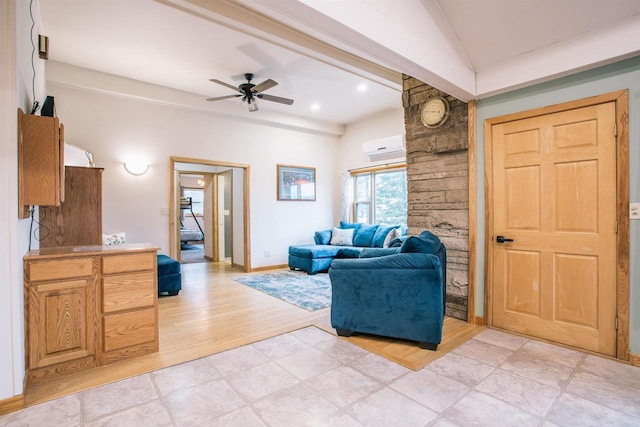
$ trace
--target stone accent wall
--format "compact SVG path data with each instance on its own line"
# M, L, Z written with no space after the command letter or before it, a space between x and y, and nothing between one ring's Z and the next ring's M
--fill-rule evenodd
M469 231L468 204L468 115L467 104L412 77L403 76L403 102L405 121L407 156L408 202L408 226L410 235L416 235L424 230L428 230L439 236L447 249L447 282L446 315L467 321L468 291L468 239ZM421 108L427 99L433 96L441 96L447 98L451 107L450 117L440 128L430 129L422 124L420 117Z

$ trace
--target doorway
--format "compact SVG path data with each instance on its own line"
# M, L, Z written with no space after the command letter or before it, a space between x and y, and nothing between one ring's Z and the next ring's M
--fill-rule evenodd
M492 326L624 359L628 359L628 273L628 203L627 138L618 133L629 106L625 91L538 110L488 120L485 124L485 162L487 174L487 279L487 323Z
M225 262L246 272L250 271L249 200L249 165L200 159L171 157L170 210L170 248L172 257L182 261L184 244L195 246L202 245L203 261ZM185 241L187 231L201 232L202 240L198 242ZM201 220L200 225L196 222L191 221L188 227L184 218L184 211L189 212L188 216ZM190 178L197 185L185 186L186 178ZM195 207L195 215L189 215Z
M207 257L206 253L210 251L212 227L211 204L211 186L212 174L203 173L179 172L179 191L180 195L179 204L180 242L180 263L195 263L211 261L211 257Z

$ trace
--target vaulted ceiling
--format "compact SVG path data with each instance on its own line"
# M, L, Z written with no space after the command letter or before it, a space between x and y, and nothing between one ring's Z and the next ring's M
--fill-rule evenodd
M401 73L409 74L464 100L492 95L640 54L640 0L361 0L337 1L317 0L40 0L43 28L39 30L50 37L50 60L194 94L199 108L252 118L285 116L335 124L346 124L383 110L401 107ZM296 100L291 106L259 100L260 111L249 114L237 99L207 103L206 98L233 94L231 89L210 82L211 77L236 85L244 82L243 73L255 73L254 84L270 78L280 83L265 93ZM64 81L63 73L50 73L49 82L91 87L91 81Z

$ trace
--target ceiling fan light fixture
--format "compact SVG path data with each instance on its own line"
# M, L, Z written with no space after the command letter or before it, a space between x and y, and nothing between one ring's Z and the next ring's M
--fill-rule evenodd
M279 84L270 78L256 85L250 82L255 75L247 72L244 76L247 81L246 83L241 84L237 87L216 79L208 79L212 82L234 90L236 94L209 98L205 99L209 102L232 98L241 97L242 104L246 102L249 112L259 111L258 105L255 98L259 98L263 100L288 105L292 105L294 101L292 99L271 95L261 93Z
M253 112L258 111L258 105L255 99L253 97L249 99L247 103L248 109L249 112Z

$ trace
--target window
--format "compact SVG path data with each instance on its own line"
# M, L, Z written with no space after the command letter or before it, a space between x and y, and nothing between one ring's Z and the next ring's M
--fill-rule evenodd
M399 169L395 168L354 174L354 213L355 221L359 223L366 223L407 224L407 183L406 168Z
M188 198L192 198L192 209L194 214L199 216L203 216L203 213L204 189L192 188L184 188L183 191L184 197ZM188 209L183 212L185 214L189 214L191 213Z

